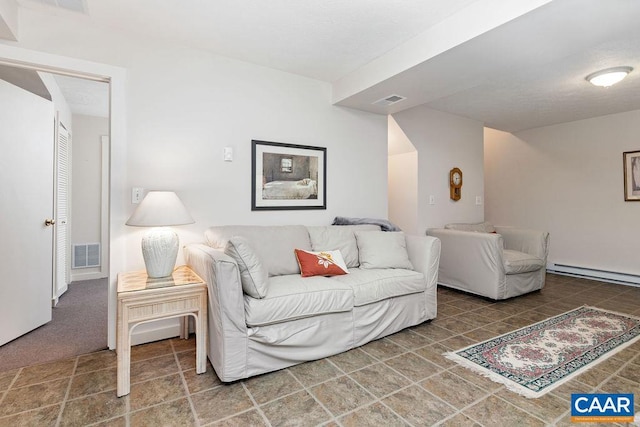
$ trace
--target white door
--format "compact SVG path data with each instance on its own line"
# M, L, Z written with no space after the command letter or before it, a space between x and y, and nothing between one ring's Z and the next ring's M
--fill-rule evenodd
M53 103L4 81L0 80L0 190L0 345L12 340L51 320L51 307L53 267L53 226L46 226L44 221L53 218L54 110Z

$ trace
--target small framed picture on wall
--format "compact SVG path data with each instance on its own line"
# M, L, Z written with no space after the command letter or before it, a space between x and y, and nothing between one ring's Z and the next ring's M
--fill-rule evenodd
M625 201L640 201L640 150L637 151L623 152L624 176L624 187Z

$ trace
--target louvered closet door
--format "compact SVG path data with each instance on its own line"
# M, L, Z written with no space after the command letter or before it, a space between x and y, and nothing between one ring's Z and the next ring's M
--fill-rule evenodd
M56 158L56 221L55 276L53 294L54 305L58 303L58 298L67 290L68 284L68 270L67 265L69 249L69 208L70 176L71 164L70 135L62 123L58 127Z

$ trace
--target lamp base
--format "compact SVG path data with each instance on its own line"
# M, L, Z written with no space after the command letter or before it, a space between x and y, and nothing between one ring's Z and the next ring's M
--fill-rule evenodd
M168 227L157 227L151 229L145 233L142 239L142 251L148 277L153 278L158 278L170 276L173 272L178 253L179 241L177 233Z

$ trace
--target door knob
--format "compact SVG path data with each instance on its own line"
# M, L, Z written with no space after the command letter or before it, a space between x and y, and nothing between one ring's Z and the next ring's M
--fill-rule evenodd
M44 222L45 226L51 226L55 224L55 220L53 219L46 219Z

